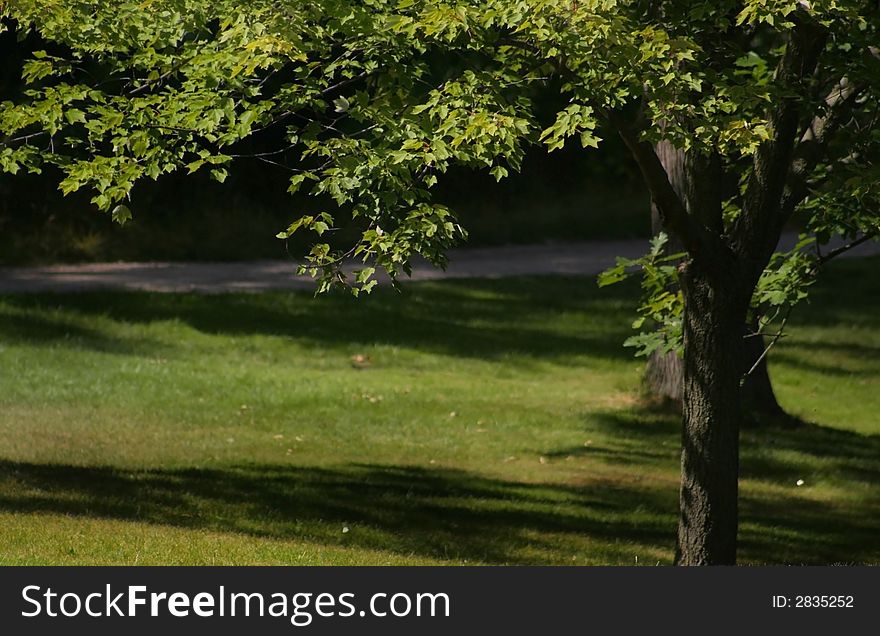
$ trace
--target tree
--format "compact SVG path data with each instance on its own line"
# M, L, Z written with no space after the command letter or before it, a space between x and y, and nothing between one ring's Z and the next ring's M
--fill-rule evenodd
M794 419L787 416L777 401L770 377L766 358L763 354L765 347L765 337L757 335L760 327L753 317L751 324L745 325L744 360L742 371L745 376L741 388L741 398L747 422L764 425L780 423L791 423ZM652 398L671 402L680 406L683 399L683 361L679 351L664 351L654 350L648 356L645 373L645 384L649 394ZM691 174L686 153L666 140L662 140L655 144L654 149L676 193L688 208L692 196L689 191L691 182L716 183L721 177L716 167L712 174ZM661 212L655 203L651 211L652 232L656 236L664 231ZM669 254L681 252L681 246L674 241L665 249Z
M377 266L398 277L417 253L442 266L445 249L465 234L448 209L431 201L431 187L452 163L484 167L499 179L518 167L524 144L542 143L552 152L575 136L585 148L599 144L598 129L611 130L623 139L647 184L666 231L642 260L621 263L601 278L604 284L626 277L630 264L641 267L646 295L637 324L646 331L630 340L645 353L683 348L683 445L677 563L730 564L736 557L739 438L744 350L743 325L754 324L775 343L794 303L802 298L821 265L840 252L820 250L832 234L863 241L877 234L880 71L877 3L857 0L733 0L686 2L672 0L330 0L316 4L270 0L124 0L109 2L16 0L1 9L9 25L20 34L36 30L48 45L22 66L30 91L0 108L0 167L10 172L53 164L63 171L62 191L94 188L94 203L123 223L131 214L126 202L136 182L181 169L207 169L221 182L235 162L246 157L290 167L290 191L305 189L316 196L314 209L305 210L280 236L311 230L317 238L306 266L324 289L337 285L368 292ZM783 227L798 212L816 249L773 254ZM549 121L540 121L531 99L536 85L554 86L569 102ZM654 146L662 142L684 154L686 197L677 192ZM346 246L332 239L340 208L362 229L358 241ZM251 152L242 140L270 134L286 141L273 151ZM671 260L663 254L667 234L681 245L685 256ZM341 265L352 257L365 265L350 278Z

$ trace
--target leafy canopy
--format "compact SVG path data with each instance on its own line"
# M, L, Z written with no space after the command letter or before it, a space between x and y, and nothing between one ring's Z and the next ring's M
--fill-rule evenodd
M526 144L543 144L550 152L574 139L586 148L599 144L598 129L618 132L629 142L671 230L695 259L711 249L744 254L797 212L818 247L834 235L873 235L878 231L880 72L877 3L865 0L703 0L325 0L319 3L275 0L8 0L2 7L3 24L21 37L38 37L42 46L23 67L26 92L0 104L0 170L39 170L48 163L62 169L61 191L94 190L93 202L122 223L132 215L127 203L136 182L180 170L207 170L221 182L239 161L258 159L290 170L290 190L315 194L314 207L300 211L279 237L306 230L316 236L307 267L325 289L337 283L369 291L376 266L395 276L407 272L415 254L442 266L446 249L465 235L451 211L431 200L430 189L454 163L486 169L499 179L518 168ZM718 158L725 189L717 220L666 197L668 187L653 169L650 145L664 139L692 155ZM657 243L645 260L622 264L602 281L620 279L631 265L644 267L647 296L637 328L656 321L671 327L665 336L633 341L644 349L677 346L682 302L674 287L676 272ZM799 298L823 256L817 246L815 255L762 256L752 303L765 319ZM342 246L331 240L341 209L351 214L362 230L356 243ZM565 103L550 115L536 104L541 90L558 91ZM342 263L353 256L365 264L351 279ZM248 139L272 139L274 147L256 153Z

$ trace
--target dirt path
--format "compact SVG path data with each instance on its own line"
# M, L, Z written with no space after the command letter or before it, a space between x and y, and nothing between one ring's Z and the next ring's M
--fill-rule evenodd
M204 293L255 292L273 289L314 289L314 282L308 278L295 275L296 263L292 261L256 261L229 263L187 263L165 262L133 263L105 263L35 267L0 268L0 293L43 292L68 292L115 289L167 292L200 292ZM594 276L613 264L616 256L635 258L645 253L648 241L630 240L484 248L459 248L449 253L450 264L445 273L425 263L415 263L412 279L416 281L449 278L494 278L525 275L561 275ZM866 256L880 253L880 244L871 241L853 250L846 256ZM795 244L796 235L785 235L780 245L787 248Z

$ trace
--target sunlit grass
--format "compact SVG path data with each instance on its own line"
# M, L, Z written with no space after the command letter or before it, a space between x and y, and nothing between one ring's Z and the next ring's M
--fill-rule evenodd
M403 294L385 290L360 300L282 293L213 296L109 293L4 297L0 309L0 563L346 564L465 563L653 564L671 562L676 519L679 433L675 415L646 408L639 399L641 363L619 346L628 333L635 288L598 290L589 278L528 278L409 284ZM879 562L880 462L880 281L867 275L877 260L838 264L771 357L772 372L784 407L817 425L794 430L748 430L744 435L742 559L754 562Z

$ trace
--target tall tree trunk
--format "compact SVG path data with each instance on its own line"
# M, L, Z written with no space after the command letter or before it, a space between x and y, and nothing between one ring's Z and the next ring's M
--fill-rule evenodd
M665 140L655 144L654 149L664 168L671 184L688 209L702 196L704 187L718 187L719 175L703 174L687 163L686 153ZM676 352L665 353L655 352L648 358L644 379L648 392L654 397L681 405L683 398L683 360ZM742 385L744 410L758 421L784 416L784 411L777 401L768 370L766 357L764 357ZM762 337L746 338L741 366L741 373L747 373L762 356L765 344ZM652 203L652 233L656 234L663 230L662 220L656 205ZM666 250L671 254L682 251L682 246L671 238ZM715 184L695 183L714 179ZM751 329L746 333L752 333L757 329Z
M739 431L741 420L740 384L743 343L742 332L747 306L747 295L734 293L727 285L714 283L690 262L681 277L685 300L684 325L682 467L679 526L675 562L680 565L731 565L736 563L738 516Z

